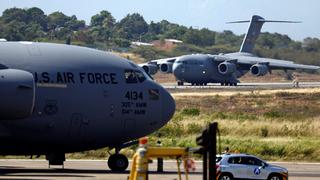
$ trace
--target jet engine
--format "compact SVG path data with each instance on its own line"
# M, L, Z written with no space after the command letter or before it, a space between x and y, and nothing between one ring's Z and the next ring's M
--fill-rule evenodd
M140 65L144 70L147 74L152 75L156 74L158 70L158 69L157 65L153 64L149 64L145 63L145 64Z
M172 73L172 69L173 63L169 62L164 63L160 64L160 71L163 73Z
M250 69L251 74L255 76L263 76L267 74L269 69L267 65L261 64L254 64L256 65L252 65Z
M25 71L14 69L4 69L0 71L0 120L5 120L18 119L25 118L31 115L34 106L35 96L35 83L33 75L30 73Z
M218 69L219 73L224 74L231 74L235 72L236 72L237 68L236 69L236 64L228 62L223 62L218 65Z

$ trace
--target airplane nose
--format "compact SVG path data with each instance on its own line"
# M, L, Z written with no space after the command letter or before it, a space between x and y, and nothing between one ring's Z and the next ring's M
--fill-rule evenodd
M163 112L162 111L163 117L162 115L163 120L162 120L165 125L170 119L171 119L175 112L176 106L175 101L168 91L164 90L163 95L163 102L162 106Z
M182 64L174 63L172 68L173 74L177 77L178 77L184 72L183 68L184 69Z

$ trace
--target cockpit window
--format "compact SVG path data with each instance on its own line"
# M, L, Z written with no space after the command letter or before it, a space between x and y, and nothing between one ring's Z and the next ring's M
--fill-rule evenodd
M139 71L135 71L137 79L138 79L140 83L146 80L146 78L143 73Z
M134 83L138 83L136 75L134 71L132 70L125 70L125 75L126 83L131 83L129 84Z
M136 70L125 70L125 77L126 83L131 84L140 82L141 83L146 80L146 78L144 74L140 71Z

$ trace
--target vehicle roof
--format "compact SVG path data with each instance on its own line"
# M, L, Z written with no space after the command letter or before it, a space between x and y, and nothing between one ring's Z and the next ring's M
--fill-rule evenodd
M242 153L225 153L227 154L216 155L218 156L222 157L221 156L223 157L228 156L228 157L241 156L256 157L256 156L250 154Z

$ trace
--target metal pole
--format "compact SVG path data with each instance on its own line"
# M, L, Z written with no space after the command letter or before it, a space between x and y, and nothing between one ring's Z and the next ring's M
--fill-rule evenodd
M157 158L157 171L158 173L162 173L163 171L163 158Z
M157 160L157 171L158 173L162 173L163 171L163 158L162 157L158 157ZM162 146L161 140L160 139L162 135L163 134L159 133L158 136L157 146L160 147Z
M215 122L211 124L210 123L209 130L209 180L215 180L216 178L216 139L217 123Z
M208 159L207 155L207 151L203 149L203 180L207 180L207 174L208 176L207 163L208 165L207 161L208 160L207 157Z

